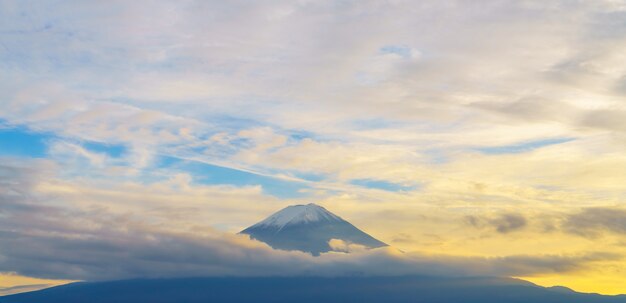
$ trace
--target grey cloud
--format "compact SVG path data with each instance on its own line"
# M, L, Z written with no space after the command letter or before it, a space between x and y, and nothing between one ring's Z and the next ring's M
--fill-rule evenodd
M493 266L505 272L514 273L514 275L535 275L539 273L561 273L575 271L587 267L592 266L593 262L611 260L620 260L624 257L619 254L599 252L593 252L575 256L552 255L536 256L513 256L501 258L494 258L492 267Z
M487 216L479 216L469 215L464 218L466 223L471 226L479 228L488 227L493 229L499 233L504 234L523 229L527 226L527 219L523 215L515 213L501 213L491 217Z
M524 228L527 224L526 218L519 214L504 214L500 216L491 220L491 224L495 226L496 230L501 233L506 233Z
M626 74L621 77L621 78L615 85L614 90L619 94L623 96L626 96Z
M594 208L586 208L577 213L569 215L565 220L562 227L564 231L575 234L587 237L597 237L607 232L626 235L626 209L621 208L598 207Z
M626 130L626 111L622 110L614 109L616 110L596 110L588 113L584 115L580 122L582 126L583 126L621 132Z
M504 116L517 118L521 122L533 122L550 120L557 122L567 122L578 116L578 110L567 103L552 99L548 99L538 96L527 96L518 100L510 102L478 102L471 105L474 107L495 112Z

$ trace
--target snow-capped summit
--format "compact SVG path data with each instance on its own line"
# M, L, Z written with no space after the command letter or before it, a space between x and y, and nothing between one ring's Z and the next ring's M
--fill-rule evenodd
M289 206L271 215L264 220L242 231L241 234L247 234L252 238L266 243L275 249L298 250L311 253L315 255L333 250L329 243L333 239L341 240L349 244L357 244L369 248L383 247L388 245L365 233L335 214L318 205L312 203L305 205L295 205Z
M279 211L262 221L252 226L253 227L269 227L269 226L281 228L287 225L318 222L323 221L342 221L344 220L328 211L324 208L313 203L305 205L295 205L289 206Z

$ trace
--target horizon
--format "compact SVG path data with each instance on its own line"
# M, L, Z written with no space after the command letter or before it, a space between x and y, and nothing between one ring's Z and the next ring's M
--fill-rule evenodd
M518 278L544 287L562 286L581 292L611 295L626 294L626 176L626 22L626 1L378 1L157 1L108 2L0 0L0 295L80 281L97 281L155 277L297 275L311 273L321 276L435 274L443 276L486 276ZM317 257L299 250L282 250L238 233L290 205L312 203L328 210L388 247L372 249L339 238Z

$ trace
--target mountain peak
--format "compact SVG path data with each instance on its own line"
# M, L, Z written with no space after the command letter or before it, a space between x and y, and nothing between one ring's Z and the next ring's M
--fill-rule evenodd
M255 227L277 227L280 229L286 226L286 225L311 223L323 221L343 221L343 219L333 214L324 208L314 203L310 203L305 205L291 205L273 214L264 220L252 226Z
M372 248L388 245L363 232L348 222L319 205L311 203L304 205L291 205L271 215L265 219L243 230L241 234L247 234L252 238L264 242L277 249L298 250L311 253L315 255L332 250L329 243L332 238Z

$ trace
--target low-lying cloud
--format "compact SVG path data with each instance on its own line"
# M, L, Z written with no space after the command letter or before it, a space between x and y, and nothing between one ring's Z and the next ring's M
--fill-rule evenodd
M86 280L101 280L140 277L231 276L292 276L299 275L332 276L358 275L373 276L380 275L505 276L525 276L544 273L576 271L597 261L616 259L620 256L603 253L591 253L580 255L511 256L492 258L427 255L416 253L403 253L393 248L383 248L366 251L357 249L351 254L334 252L315 257L305 253L273 250L269 246L240 235L222 232L209 228L174 229L162 224L151 224L150 217L136 217L131 212L115 213L104 208L73 208L57 201L57 197L43 195L38 190L40 173L36 169L3 164L0 168L0 205L0 271L9 271L35 277Z
M29 285L23 285L8 287L0 287L0 296L10 295L13 294L38 290L44 288L50 287L53 285L47 284L33 284Z

